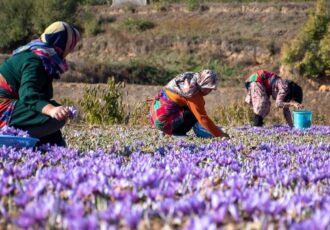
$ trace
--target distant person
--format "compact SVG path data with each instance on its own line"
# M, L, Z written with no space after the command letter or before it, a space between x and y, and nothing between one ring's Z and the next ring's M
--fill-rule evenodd
M220 130L208 116L205 109L205 102L203 97L211 92L211 91L216 89L218 78L216 73L211 70L204 70L198 73L186 72L177 76L173 79L162 89L157 97L152 101L150 111L150 120L153 125L160 130L169 135L176 135L180 136L185 135L198 122L215 137L229 137L228 135Z
M263 126L264 122L264 118L269 114L271 102L270 101L270 95L275 101L275 107L283 109L283 114L289 126L293 128L293 123L291 114L289 108L292 107L296 109L302 109L303 107L302 103L303 99L303 92L300 86L295 83L295 82L283 79L275 73L264 70L259 70L253 74L246 80L245 84L247 91L245 102L252 105L254 114L254 126Z
M63 138L60 130L65 124L70 112L67 107L63 106L52 100L53 94L52 80L59 78L61 74L68 70L68 66L65 59L67 55L73 51L80 38L79 32L72 26L64 22L59 21L50 25L39 38L15 50L12 55L5 62L0 65L0 127L7 125L27 131L33 137L41 139L39 144L47 143L65 146L65 142Z

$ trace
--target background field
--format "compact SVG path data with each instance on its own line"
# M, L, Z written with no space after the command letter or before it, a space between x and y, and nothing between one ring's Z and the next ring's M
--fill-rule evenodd
M176 75L185 71L198 71L204 68L211 68L216 70L220 77L220 87L218 91L206 97L208 113L217 113L217 108L229 107L237 103L242 104L244 93L243 82L249 74L260 68L266 69L280 73L283 78L295 79L303 86L305 94L304 101L307 108L314 110L316 120L322 124L329 123L330 107L328 102L329 92L317 92L320 84L327 83L325 78L320 80L303 78L296 73L282 67L281 56L283 45L291 43L292 39L297 36L306 22L308 16L314 9L314 1L259 1L255 2L247 1L240 2L226 1L153 1L151 5L140 7L129 5L125 5L121 7L112 7L101 1L85 1L93 4L82 5L78 8L76 17L83 33L83 39L76 51L68 57L71 70L62 77L60 82L55 82L55 100L77 103L83 96L84 88L97 83L106 83L109 77L114 77L116 81L123 81L127 83L124 92L124 104L126 112L134 109L136 105L145 101L147 97L156 95L160 88ZM281 111L276 111L269 119L269 123L282 121ZM188 9L191 3L197 3L197 7L193 9ZM0 62L9 55L4 53L0 58ZM104 5L92 5L95 3Z

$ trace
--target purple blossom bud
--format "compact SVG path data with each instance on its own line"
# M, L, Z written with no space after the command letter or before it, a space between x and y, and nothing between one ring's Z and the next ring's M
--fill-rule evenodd
M73 106L69 106L67 107L70 113L70 118L75 119L78 117L78 110Z

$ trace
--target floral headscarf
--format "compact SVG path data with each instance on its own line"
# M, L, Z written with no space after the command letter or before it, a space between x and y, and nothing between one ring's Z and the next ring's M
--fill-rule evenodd
M168 83L165 87L165 89L169 90L179 95L184 97L189 98L193 96L198 93L201 89L216 89L218 80L218 77L216 73L212 70L210 70L206 69L198 73L188 72L186 72L177 76Z
M40 39L36 39L25 45L16 49L13 53L13 55L29 50L33 52L41 58L46 71L51 75L58 75L68 70L68 66L65 59L68 53L72 52L80 38L80 35L77 29L65 22L58 21L53 23L45 29L44 33L40 37Z

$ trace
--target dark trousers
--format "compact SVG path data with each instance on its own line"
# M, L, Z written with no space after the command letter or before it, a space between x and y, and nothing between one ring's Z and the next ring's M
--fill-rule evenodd
M55 119L51 118L43 124L35 126L25 127L16 127L28 132L31 137L37 138L40 140L37 144L37 146L41 146L40 145L49 143L51 145L56 145L65 147L66 145L65 141L60 130L65 124L65 121L59 121Z
M262 127L264 125L263 118L260 116L255 114L254 121L253 125L257 127Z
M191 130L193 126L197 123L197 120L193 113L190 111L188 107L184 107L183 119L183 123L179 126L174 129L173 130L172 134L175 135L186 135L187 132Z

